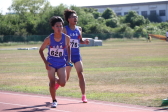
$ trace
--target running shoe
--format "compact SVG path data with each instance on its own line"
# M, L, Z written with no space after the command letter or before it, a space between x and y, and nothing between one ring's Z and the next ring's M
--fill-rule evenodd
M56 108L57 106L57 102L54 101L51 105L51 108Z
M86 95L82 95L82 99L83 103L87 103Z
M57 90L58 89L60 85L57 83L55 83L55 90Z

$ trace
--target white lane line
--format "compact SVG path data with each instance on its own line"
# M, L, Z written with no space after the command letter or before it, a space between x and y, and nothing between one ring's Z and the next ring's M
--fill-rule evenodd
M152 109L146 109L138 107L124 106L119 105L115 104L109 104L103 103L99 103L92 101L88 102L94 104L103 105L114 106L119 107L130 108L140 110L148 110L152 111ZM51 98L49 97L42 96L30 95L24 95L24 92L23 94L9 93L4 92L0 92L0 94L8 94L13 95L26 96L36 97L45 98ZM63 98L57 98L61 100L74 101L80 101L78 100L74 100ZM26 94L26 93L25 92L25 94Z
M27 105L17 104L10 103L0 102L0 104L9 105L19 106L29 108L36 108L50 110L54 111L67 112L71 112L69 111L61 110L49 108L40 107L32 106Z

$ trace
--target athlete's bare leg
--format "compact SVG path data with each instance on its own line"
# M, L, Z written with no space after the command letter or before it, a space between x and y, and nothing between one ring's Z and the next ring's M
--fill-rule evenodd
M50 94L52 98L52 100L55 100L55 87L54 89L55 85L55 68L51 67L50 66L50 70L48 70L48 76L50 81L50 85L49 83L50 87L49 85Z
M66 66L67 79L68 82L70 75L70 74L72 67L70 66Z
M66 71L65 70L66 68L64 66L63 68L59 68L57 71L57 73L59 80L57 80L57 83L62 87L64 87L66 83L66 78L67 80L66 75Z
M78 75L79 81L79 85L83 96L84 94L85 96L85 81L83 71L83 65L82 61L79 61L74 64L76 69L76 71Z

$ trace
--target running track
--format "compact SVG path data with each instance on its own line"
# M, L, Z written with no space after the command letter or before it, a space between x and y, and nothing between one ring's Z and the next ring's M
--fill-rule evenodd
M89 100L88 103L82 103L80 99L76 99L63 97L57 97L58 103L58 107L56 108L50 108L51 100L51 99L49 95L44 95L30 94L22 93L10 92L0 91L0 112L168 112L168 108L159 108L140 106L130 105L126 104L114 103L97 101L93 101Z

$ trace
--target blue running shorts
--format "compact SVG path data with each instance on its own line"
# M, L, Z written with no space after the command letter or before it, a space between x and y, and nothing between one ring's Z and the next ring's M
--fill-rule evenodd
M75 63L82 60L81 56L79 55L71 55L71 62L74 63ZM65 56L66 60L68 60L68 56ZM67 66L69 66L68 64Z
M47 61L52 64L48 66L50 66L56 69L57 69L61 68L66 67L66 61L60 61L62 62L58 61L48 60Z

